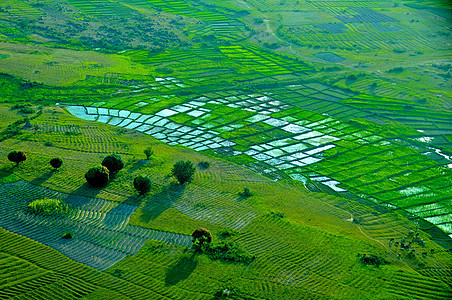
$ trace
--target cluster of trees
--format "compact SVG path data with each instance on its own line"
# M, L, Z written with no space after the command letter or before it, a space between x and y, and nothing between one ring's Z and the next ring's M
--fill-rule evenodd
M16 163L16 166L20 165L18 164L26 160L27 158L26 154L22 151L12 151L8 154L7 158L12 162ZM59 166L60 168L63 162L60 158L52 158L49 163L54 169L54 171L58 170Z
M89 169L85 174L85 178L89 185L96 187L104 187L112 177L113 179L119 171L124 168L124 162L120 156L116 154L111 154L104 158L100 166L96 166ZM176 178L181 185L192 182L196 169L196 168L191 161L187 160L188 161L179 161L174 164L170 174ZM147 176L139 175L134 178L133 185L136 190L142 195L147 194L152 187L152 180ZM27 158L26 154L22 151L11 151L7 156L9 160L16 163L16 167L21 162L25 161ZM59 158L52 158L49 163L55 169L52 171L57 171L62 165L63 161ZM147 158L149 160L154 153L150 147L143 151Z
M124 162L120 156L115 153L104 158L100 166L90 168L85 175L85 178L90 185L96 187L101 187L106 185L110 178L114 177L124 166ZM174 165L171 171L172 176L176 178L181 185L192 181L195 173L196 169L191 161L177 161ZM152 187L152 180L147 176L139 175L134 178L133 183L134 188L138 191L140 195L144 195L148 193ZM144 152L148 160L154 153L151 148L147 148Z
M216 244L212 243L212 235L207 229L203 228L199 228L194 231L192 235L193 241L192 249L196 252L206 254L210 259L215 260L220 260L232 262L238 262L248 264L255 260L255 256L251 255L243 250L239 248L231 242L221 242Z

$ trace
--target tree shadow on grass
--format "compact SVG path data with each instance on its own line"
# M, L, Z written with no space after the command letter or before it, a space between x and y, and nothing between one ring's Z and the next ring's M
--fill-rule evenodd
M68 196L66 200L68 203L72 204L74 209L75 208L81 206L90 201L90 198L96 198L96 197L101 191L103 187L95 188L97 187L91 187L86 181L85 183L75 190L71 192ZM78 196L82 196L83 197L78 197Z
M159 217L162 213L168 209L181 197L182 197L185 191L185 185L180 185L175 183L171 183L164 187L163 187L161 191L147 199L145 204L142 208L141 220L147 223L154 220Z
M55 172L53 171L45 173L40 176L36 178L29 182L32 184L37 185L41 185L45 182L52 177Z
M190 254L192 255L182 257L173 265L166 271L165 281L165 285L174 285L181 281L187 279L196 268L198 263L195 253Z

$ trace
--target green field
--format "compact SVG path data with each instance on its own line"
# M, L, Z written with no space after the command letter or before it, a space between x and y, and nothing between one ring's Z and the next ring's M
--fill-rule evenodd
M111 1L107 0L29 1L9 0L0 3L0 176L0 299L383 299L446 299L451 294L452 266L452 117L450 24L452 7L447 1L316 1L232 0ZM191 235L199 227L211 230L214 243L232 244L253 260L245 262L231 262L194 251ZM90 167L99 166L103 158L114 153L121 156L126 166L101 189L87 185L84 175ZM193 182L180 186L170 175L174 162L190 159L196 168ZM59 215L32 214L27 207L29 203L51 198L69 208ZM137 175L147 175L153 183L148 194L139 196L132 183ZM16 165L6 158L11 150L23 150L28 158ZM64 165L54 171L48 160L60 157ZM384 262L378 266L365 263L374 254ZM151 145L155 155L146 160L143 150ZM243 196L243 188L249 188L252 196ZM70 231L72 239L62 238Z

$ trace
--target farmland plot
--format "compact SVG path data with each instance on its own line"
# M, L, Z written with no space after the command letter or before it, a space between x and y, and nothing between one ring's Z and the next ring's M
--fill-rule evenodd
M1 193L0 206L2 218L0 224L6 230L25 236L49 246L55 249L76 261L81 262L96 269L103 270L113 265L128 255L134 255L145 243L149 238L187 246L191 245L191 236L167 232L145 229L139 227L128 225L130 217L135 211L137 207L104 200L64 194L20 181L15 183L7 184L0 186ZM60 199L72 207L70 214L65 218L34 215L25 211L27 204L32 201L48 197ZM67 232L71 232L75 236L71 239L63 239L62 235Z
M397 144L373 132L351 126L327 115L321 115L297 111L292 105L277 99L277 95L269 94L236 94L220 97L202 96L190 101L165 108L153 114L139 114L124 110L118 111L92 107L73 106L67 107L72 114L87 120L94 120L142 132L170 145L181 145L197 151L213 150L218 153L232 158L249 156L253 161L243 165L270 178L281 179L282 175L306 182L307 179L327 187L335 193L351 192L364 197L372 196L382 202L404 208L394 191L402 190L408 184L413 185L417 180L398 182L397 175L405 169L400 169L400 164L394 165L393 160L406 156L420 156L417 152L399 147L398 155L384 155ZM301 86L293 87L296 91L309 90L310 97L332 97L339 101L350 96L320 84L306 84ZM342 165L346 162L362 159L363 155L367 155L367 159L389 161L385 164L369 164L373 169L363 169L363 165L359 166L359 173L350 172ZM450 176L447 167L433 168L440 165L431 161L430 168L421 172L425 172L424 178L431 178L432 182L446 170L446 177ZM440 212L431 210L427 220L450 232L448 217L436 217ZM323 107L328 107L322 100L310 103L309 108L319 110ZM436 201L448 192L439 191L434 198L427 197L422 203ZM338 111L344 118L343 111L329 105L327 112ZM330 158L324 154L334 151L339 154ZM405 170L421 170L413 165ZM413 213L417 216L425 218L425 214ZM350 112L350 116L357 117Z

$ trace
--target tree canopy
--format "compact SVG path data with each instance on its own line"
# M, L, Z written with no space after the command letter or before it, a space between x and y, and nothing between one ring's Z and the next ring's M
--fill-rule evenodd
M171 172L174 177L178 180L180 184L183 184L187 182L191 182L193 179L194 174L196 170L196 169L191 161L179 161L174 164L174 165Z

